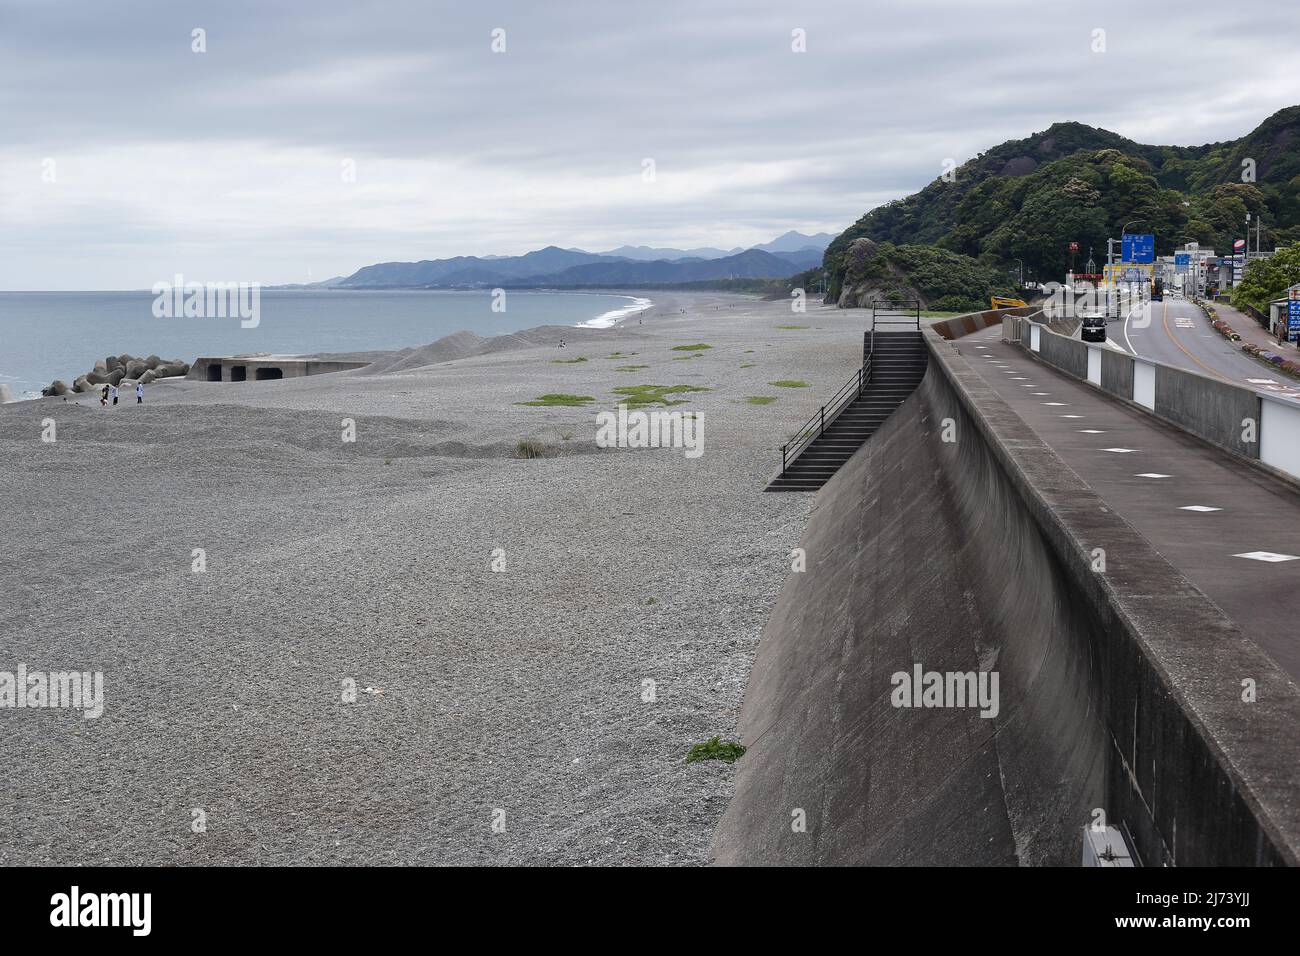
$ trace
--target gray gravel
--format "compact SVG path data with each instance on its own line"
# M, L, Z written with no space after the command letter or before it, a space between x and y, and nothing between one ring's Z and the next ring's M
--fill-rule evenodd
M821 308L793 317L787 303L705 294L660 297L640 325L595 332L563 329L569 348L524 343L426 368L256 383L169 382L147 389L146 405L108 408L49 399L0 407L0 669L104 671L105 715L90 721L71 711L0 710L0 863L705 864L710 836L731 792L732 767L683 763L688 747L713 735L732 736L758 637L814 502L810 496L761 494L785 439L857 367L862 315ZM690 461L678 450L602 450L594 447L594 411L615 406L614 386L644 383L705 385L681 409L703 413L705 454ZM515 404L552 391L596 396L589 408L532 408ZM511 458L523 438L547 445L553 458ZM688 360L670 346L697 342L715 346ZM57 421L58 442L39 441L43 418ZM342 417L356 420L356 444L340 441ZM191 572L193 548L206 549L207 571ZM506 571L489 571L492 549L505 549ZM775 379L806 379L809 389L772 388ZM191 832L192 810L206 811L207 832ZM347 678L361 690L354 704L340 699ZM779 395L766 407L742 403L746 395ZM505 833L492 831L494 808L505 809ZM656 702L641 700L644 680L655 681Z

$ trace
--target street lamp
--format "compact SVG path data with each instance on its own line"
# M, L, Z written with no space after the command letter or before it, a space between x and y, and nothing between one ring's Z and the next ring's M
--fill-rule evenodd
M1199 239L1189 236L1185 236L1180 240L1185 243L1189 243L1196 248L1197 255L1195 261L1192 261L1189 255L1189 263L1192 270L1193 292L1194 297L1199 298L1201 294L1200 276Z

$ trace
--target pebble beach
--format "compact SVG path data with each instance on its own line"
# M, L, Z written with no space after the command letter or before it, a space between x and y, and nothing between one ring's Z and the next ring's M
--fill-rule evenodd
M861 363L861 315L713 293L646 293L654 304L610 329L549 326L489 339L462 332L421 348L381 354L365 369L279 381L226 383L171 379L151 384L144 404L101 408L89 395L0 406L1 556L0 667L103 672L104 713L95 720L57 709L0 712L0 864L708 864L709 839L731 793L731 765L684 760L691 746L716 736L732 739L758 639L810 513L812 495L761 493L780 463L780 446ZM595 416L627 399L615 388L690 385L666 397L702 420L703 451L597 447ZM591 398L579 405L552 404L555 395ZM50 418L58 438L41 441Z

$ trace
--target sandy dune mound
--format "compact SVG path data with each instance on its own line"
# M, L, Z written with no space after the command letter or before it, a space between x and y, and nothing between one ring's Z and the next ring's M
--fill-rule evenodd
M405 371L479 355L501 353L542 346L557 346L562 339L566 344L586 342L600 337L604 330L578 328L567 326L541 326L536 328L489 338L484 338L470 331L459 331L443 337L428 345L396 351L356 372L361 375L379 374Z

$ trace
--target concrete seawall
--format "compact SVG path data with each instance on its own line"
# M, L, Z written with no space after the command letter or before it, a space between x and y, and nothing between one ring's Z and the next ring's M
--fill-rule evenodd
M790 574L763 635L745 699L737 791L714 837L716 859L732 864L1078 864L1083 827L1099 819L1124 831L1143 864L1295 864L1299 845L1300 692L1221 612L1096 498L946 343L927 332L932 358L924 384L822 491L804 541L808 571ZM976 708L892 706L892 674L925 671L987 671L999 674L999 713L982 718ZM1255 680L1258 701L1242 702L1242 678ZM1098 547L1104 550L1105 571L1095 571Z

